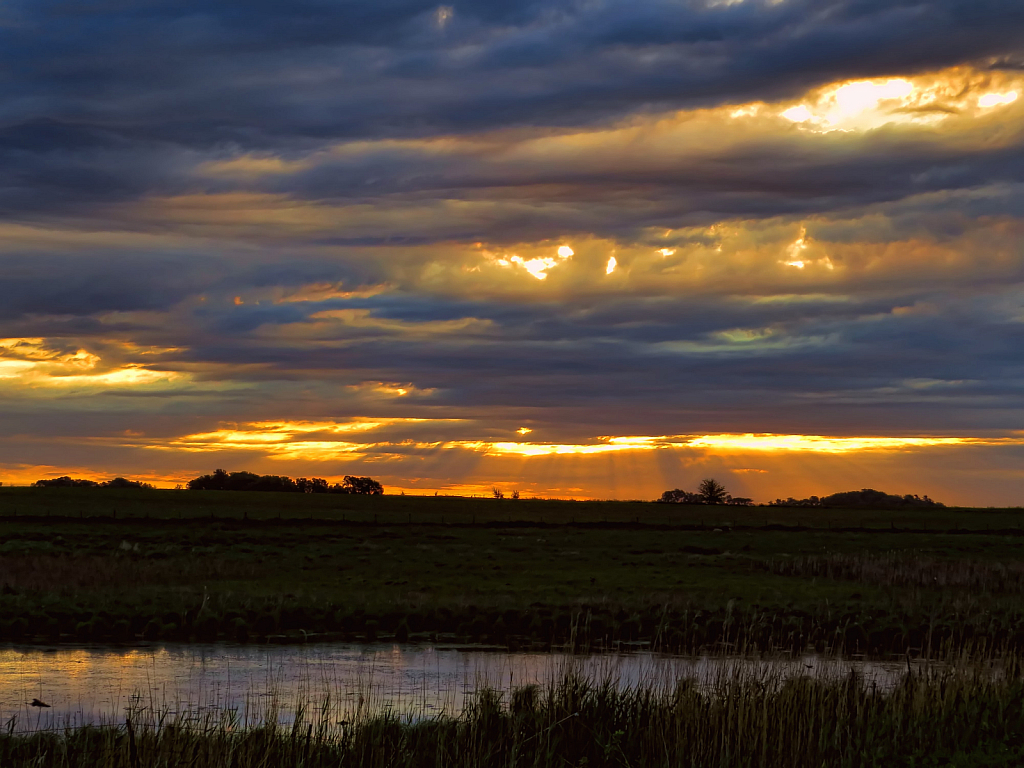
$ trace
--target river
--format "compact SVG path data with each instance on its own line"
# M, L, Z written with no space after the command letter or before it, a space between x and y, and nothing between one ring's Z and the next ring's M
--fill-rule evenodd
M650 685L669 688L685 677L707 687L722 675L740 673L777 681L800 675L833 678L848 675L854 666L866 684L890 687L906 669L906 663L864 662L813 656L760 659L729 657L677 657L644 652L579 656L563 653L520 653L427 645L347 644L333 643L283 646L172 644L137 647L85 646L8 646L0 649L0 726L20 732L82 725L123 723L129 711L136 720L219 718L230 712L240 724L274 720L284 725L291 723L299 706L311 710L331 702L325 713L334 723L387 709L403 717L420 718L442 713L457 714L476 690L486 685L502 691L530 684L548 685L570 669L596 681L612 680L616 686ZM47 708L31 707L33 698L51 705Z

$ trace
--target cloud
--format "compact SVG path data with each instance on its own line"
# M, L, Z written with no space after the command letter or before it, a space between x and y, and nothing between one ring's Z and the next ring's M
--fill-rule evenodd
M657 449L598 440L597 435L786 435L961 440L890 459L915 477L937 481L947 456L1008 456L1007 426L1019 423L1024 269L1024 98L1019 52L1024 41L1024 10L1009 1L561 2L435 4L415 1L198 4L192 0L82 5L15 0L0 10L0 254L0 338L30 340L0 346L0 460L13 467L83 467L90 459L169 478L207 467L205 454L304 472L317 454L367 473L387 463L390 481L413 488L486 486L488 470L511 480L524 460L551 494L629 493L600 477L610 456L651 495L676 472L731 468L766 495L791 480L781 459L757 473L738 446L713 455L659 443ZM856 455L877 469L882 460L858 442L859 451L799 455L808 477L827 464L837 481L861 481L843 462ZM288 433L277 452L258 452L266 424L321 425ZM323 424L386 424L372 440L340 439ZM1000 463L1002 494L1020 482Z

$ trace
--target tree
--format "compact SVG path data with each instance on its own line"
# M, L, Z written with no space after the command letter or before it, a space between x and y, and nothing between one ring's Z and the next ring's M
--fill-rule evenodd
M370 495L382 495L384 491L383 486L377 481L368 477L345 476L341 487L343 493Z
M698 492L704 504L723 504L727 502L728 496L725 487L710 477L701 482L698 488Z
M74 479L68 476L64 476L59 478L38 480L34 484L35 487L95 487L100 485L95 481L83 479Z
M331 490L328 483L325 479L319 478L298 478L295 482L296 486L300 492L309 494L316 493L327 493Z

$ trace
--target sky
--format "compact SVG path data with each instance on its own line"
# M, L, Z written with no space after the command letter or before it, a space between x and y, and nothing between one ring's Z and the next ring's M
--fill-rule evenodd
M3 0L0 4L0 481L13 485L65 474L96 479L122 475L170 487L216 468L298 476L372 475L394 493L487 494L493 486L528 497L650 499L714 476L734 494L764 501L869 487L979 506L1024 504L1024 8L1018 0L560 0L434 4L413 0L88 0Z

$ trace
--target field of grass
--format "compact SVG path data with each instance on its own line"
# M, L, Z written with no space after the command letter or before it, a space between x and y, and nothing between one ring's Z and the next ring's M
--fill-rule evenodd
M774 767L787 768L824 767L1019 766L1024 760L1024 682L1018 657L1008 657L997 670L964 658L929 670L910 672L891 690L881 691L854 676L832 681L805 677L781 680L769 673L724 676L712 681L679 680L674 686L621 689L568 674L549 688L523 687L507 695L483 689L465 711L412 722L380 710L342 720L329 700L300 715L289 730L278 728L272 712L253 722L227 711L195 720L157 712L128 713L124 721L103 726L20 735L0 734L0 764L17 768L136 768L142 766L249 767L404 766L414 767L613 766Z
M683 506L635 502L598 502L94 489L13 489L0 489L0 639L45 642L164 640L295 641L310 638L368 639L389 637L541 647L554 643L606 648L626 643L647 643L670 650L801 650L808 647L872 654L927 654L966 644L1002 649L1024 648L1023 511L950 509L883 511Z

